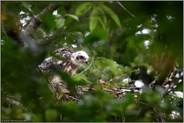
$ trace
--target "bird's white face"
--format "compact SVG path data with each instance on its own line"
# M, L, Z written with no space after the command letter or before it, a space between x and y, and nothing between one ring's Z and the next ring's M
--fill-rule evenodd
M86 52L82 51L78 51L74 53L71 55L71 60L74 65L79 66L83 65L83 64L88 62L89 58L88 54Z

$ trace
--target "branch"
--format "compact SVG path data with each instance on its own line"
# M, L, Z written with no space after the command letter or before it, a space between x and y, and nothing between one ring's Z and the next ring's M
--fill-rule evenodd
M25 29L25 33L27 34L31 34L33 32L41 25L41 21L39 16L35 15L37 16L33 16L29 24Z
M162 99L163 98L168 94L173 91L174 91L175 87L180 83L174 84L172 84L173 81L175 77L178 72L178 70L174 67L173 73L172 71L169 78L166 78L166 79L162 85L162 87L163 85L166 89L162 95Z
M39 16L42 16L46 14L47 12L55 10L55 9L59 6L53 3L52 3L50 4L49 5L49 6L45 8L40 12Z
M126 9L121 3L117 1L118 4L129 14L134 18L136 18L133 14Z
M49 11L53 11L58 7L59 7L58 3L57 5L52 3L50 4L40 12L41 13L34 16L33 17L28 25L25 30L26 33L29 34L30 34L36 30L41 24L41 18L40 20L41 16L42 16L49 12Z

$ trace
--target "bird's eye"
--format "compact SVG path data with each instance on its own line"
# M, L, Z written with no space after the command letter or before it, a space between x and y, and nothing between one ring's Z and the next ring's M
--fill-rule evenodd
M83 56L77 56L77 60L81 59L85 59L84 58Z

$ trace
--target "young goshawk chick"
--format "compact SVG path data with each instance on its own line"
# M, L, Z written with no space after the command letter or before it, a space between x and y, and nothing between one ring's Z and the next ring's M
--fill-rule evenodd
M52 68L55 67L64 72L68 73L70 75L74 75L78 69L80 67L88 62L89 58L88 54L84 51L78 51L74 52L72 49L68 48L60 48L56 50L55 51L55 57L53 56L46 58L39 66L39 68L42 72L46 73L50 73L51 75L50 79L49 80L51 84L54 88L58 87L60 91L64 93L70 93L68 89L67 88L67 84L64 82L62 80L59 76L55 74L53 76Z

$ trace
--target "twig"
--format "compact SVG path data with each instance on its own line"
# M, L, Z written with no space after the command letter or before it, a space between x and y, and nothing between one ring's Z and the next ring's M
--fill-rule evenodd
M71 99L76 101L80 100L74 97L69 95L65 95L65 96L67 99Z
M163 98L168 94L173 91L174 91L175 86L179 84L178 83L176 84L172 84L172 82L176 75L178 71L174 66L174 68L173 73L172 71L169 78L166 78L166 79L162 86L170 85L169 86L169 88L168 86L162 95L162 99Z
M108 83L111 82L116 79L119 79L125 75L123 74L124 75L116 76L108 81L107 80Z
M36 30L41 24L41 21L39 16L38 15L34 15L36 16L33 16L30 22L26 28L25 27L25 32L28 34L30 34Z
M2 33L3 31L7 39L8 36L5 30L4 25L2 22L2 28L1 26L2 29Z
M116 2L129 14L134 18L136 18L133 14L126 9L119 1Z
M117 76L116 76L108 81L106 82L111 82L116 79L120 79L121 77L126 76L124 73L123 75ZM133 72L137 71L137 69L132 71L131 72L130 74Z
M48 7L44 8L40 13L39 16L41 16L45 14L50 11L54 10L55 8L56 6L57 8L56 4L52 3L50 3Z
M149 85L150 88L152 88L156 85L158 81L157 82L158 78L157 76Z
M56 93L56 91L53 86L52 86L50 82L44 74L40 69L38 66L37 68L42 75L50 86L55 93Z

